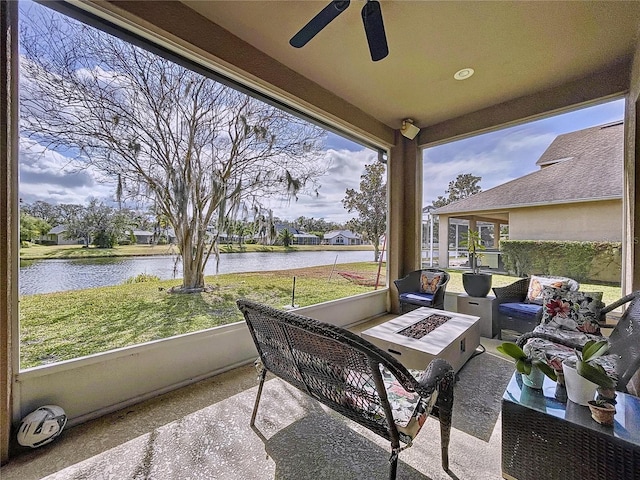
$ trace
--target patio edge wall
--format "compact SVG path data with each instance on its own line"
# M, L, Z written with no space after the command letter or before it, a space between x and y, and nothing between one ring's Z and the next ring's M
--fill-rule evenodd
M69 426L74 425L204 379L253 361L257 355L252 339L244 321L203 331L120 349L91 356L27 370L18 374L14 392L19 406L14 412L14 423L40 405L53 404L62 406L69 418ZM386 313L388 292L386 288L373 292L298 309L296 312L325 322L344 327L357 323L365 319Z

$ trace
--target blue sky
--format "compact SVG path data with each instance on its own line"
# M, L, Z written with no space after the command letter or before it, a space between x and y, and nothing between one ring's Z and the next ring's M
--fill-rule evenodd
M513 127L426 149L423 153L424 167L423 206L429 205L440 195L444 196L449 183L459 174L470 173L483 178L479 183L484 191L537 170L536 161L558 135L616 121L622 120L624 115L624 99L613 101Z
M557 135L594 126L622 120L624 111L624 100L618 100L553 117L427 149L423 152L424 166L424 182L423 205L428 205L440 195L444 195L449 182L459 174L470 173L482 177L480 184L483 191L537 170L535 163ZM37 143L37 139L21 138L20 153L20 196L26 204L41 200L54 203L87 204L92 197L109 203L114 201L115 186L112 179L68 156L76 152L59 149L53 151ZM342 201L348 188L359 189L360 177L364 172L364 166L377 161L378 152L336 134L328 133L326 159L328 170L320 180L319 196L300 194L298 200L272 200L265 206L273 209L275 215L283 219L292 220L300 216L311 217L342 223L354 217L343 208ZM43 7L29 3L23 4L37 10Z
M622 120L624 115L624 100L620 99L513 127L426 149L423 153L424 167L423 206L429 205L440 195L444 195L450 181L455 179L458 174L469 173L482 177L479 185L485 190L525 175L538 169L535 163L556 137L561 134ZM329 134L328 144L330 148L327 157L331 162L331 168L321 180L322 185L319 198L301 196L297 202L273 202L274 213L282 218L293 219L299 216L322 218L331 221L343 222L353 217L342 208L341 201L347 188L359 188L360 175L364 172L364 165L372 162L378 157L375 151L333 134Z
M594 126L622 120L624 112L624 100L619 100L556 116L424 150L424 184L423 205L429 205L439 195L444 195L449 182L459 174L470 173L483 177L479 185L485 190L537 170L535 163L557 135ZM364 171L364 166L377 160L377 152L334 134L329 134L326 159L330 166L327 172L320 180L319 196L300 195L298 201L272 200L268 205L277 217L292 220L300 216L319 218L342 223L355 216L344 209L341 202L347 188L359 188L360 176ZM91 197L113 200L114 186L100 181L98 173L87 170L78 170L74 162L58 152L46 151L43 147L31 144L30 148L21 148L20 185L21 196L26 203L42 200L52 203L75 203L86 204ZM23 147L32 142L22 139Z

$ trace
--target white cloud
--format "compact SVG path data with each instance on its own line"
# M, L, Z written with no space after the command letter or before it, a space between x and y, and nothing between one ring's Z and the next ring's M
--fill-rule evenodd
M355 217L354 213L348 213L342 205L342 201L348 188L359 190L360 178L365 172L364 166L377 161L377 152L370 149L363 149L355 152L343 149L339 150L329 149L325 157L330 166L325 175L318 180L321 185L318 196L312 195L300 194L298 200L285 201L281 200L270 201L268 208L272 208L275 216L284 219L292 220L301 216L317 218L323 218L328 221L343 223Z
M112 200L115 189L102 174L85 165L82 161L67 157L56 151L49 149L29 138L21 137L19 149L19 195L23 202L32 203L38 200L56 204L61 203L86 204L90 198L97 198L107 202Z
M424 164L423 177L424 185L423 204L428 205L440 195L444 196L449 183L460 174L469 173L482 178L479 183L484 191L537 170L535 162L555 138L555 133L539 132L525 126L459 141L425 150L423 156Z
M578 123L575 112L564 121L556 117L435 147L424 151L423 177L424 183L423 205L429 205L439 195L444 195L448 185L458 174L469 173L482 177L480 184L484 191L537 170L535 163L558 134L590 126ZM112 200L115 189L113 185L109 185L99 173L83 167L82 163L46 148L29 139L21 139L20 162L20 197L27 203L42 200L54 203L86 203L91 196L108 201ZM357 144L350 142L348 148L327 149L325 160L329 166L325 175L319 179L320 187L317 195L301 193L298 200L270 199L265 206L272 209L276 217L292 220L300 216L318 218L343 223L355 217L343 208L342 201L348 188L359 189L360 176L364 173L364 166L377 160L377 151L361 147L353 152ZM592 125L603 123L591 110L589 118ZM338 145L334 138L332 145Z
M59 152L49 149L28 138L22 137L20 141L20 197L24 203L31 203L40 200L56 204L63 203L86 204L90 198L97 198L108 203L113 201L116 186L99 172L85 165L82 161L67 157ZM326 152L325 159L329 166L325 175L319 179L320 186L317 197L314 193L300 193L298 200L271 199L268 203L268 208L272 208L275 216L292 220L300 216L319 218L342 223L354 217L345 210L342 203L347 188L359 189L360 177L364 172L364 166L377 160L377 152L367 149L356 151L330 149Z

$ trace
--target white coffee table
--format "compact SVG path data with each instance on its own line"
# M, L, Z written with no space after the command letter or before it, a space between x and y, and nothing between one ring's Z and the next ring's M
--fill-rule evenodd
M433 358L442 358L449 362L457 373L472 355L480 343L480 317L424 307L415 310L362 332L361 336L380 348L392 354L404 365L408 368L423 370ZM398 333L420 322L424 319L433 315L449 317L446 322L420 338L414 338Z

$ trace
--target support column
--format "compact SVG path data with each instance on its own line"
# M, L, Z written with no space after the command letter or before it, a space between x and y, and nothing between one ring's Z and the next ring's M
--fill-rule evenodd
M389 242L387 266L391 288L390 311L399 312L399 307L397 292L392 282L410 272L421 268L422 192L422 160L418 148L417 140L409 140L396 131L396 140L395 145L390 151L388 165L389 219Z
M439 257L438 264L439 268L449 268L449 225L450 217L443 215L439 215ZM457 229L456 232L457 235Z
M640 41L637 41L632 66L630 78L630 90L625 103L625 116L624 121L625 133L623 201L624 217L623 234L623 245L622 280L623 294L640 289L640 209L637 205L640 186L639 164L640 160Z
M500 230L501 224L499 223L495 223L493 224L494 234L494 246L492 246L496 249L500 249Z
M18 368L17 348L13 348L18 339L17 327L18 297L18 223L19 216L17 199L18 177L18 97L17 93L18 39L18 2L1 0L0 5L0 28L3 46L0 53L0 227L4 233L0 237L0 325L0 463L5 464L8 460L13 410L12 401L13 372Z

